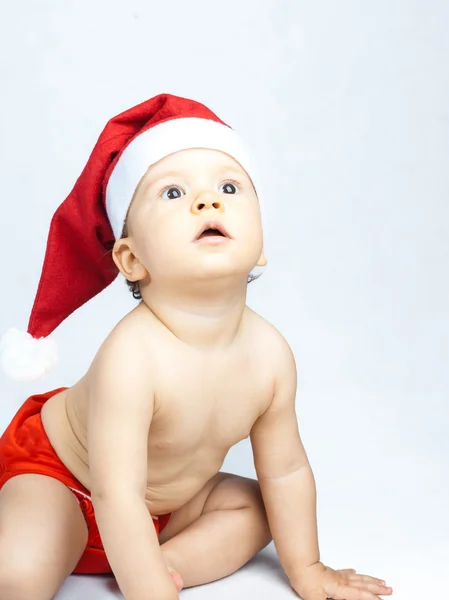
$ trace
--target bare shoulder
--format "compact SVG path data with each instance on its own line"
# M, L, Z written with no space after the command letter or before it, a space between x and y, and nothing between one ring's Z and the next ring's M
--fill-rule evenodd
M249 330L251 338L251 342L261 355L261 358L268 361L274 367L275 371L279 370L285 374L285 369L292 369L296 370L296 362L290 345L284 335L271 323L255 312L251 309L247 308L247 316L249 324Z
M284 396L291 397L294 395L297 384L297 364L291 347L284 335L271 323L262 317L251 309L247 308L247 314L250 343L251 346L257 354L260 367L266 373L270 373L270 380L273 391L273 397L280 394Z
M135 358L140 355L143 349L148 347L154 339L157 334L155 323L155 319L150 310L142 304L140 304L124 316L115 326L108 335L102 344L97 354L99 356L105 353L116 352L122 352Z
M111 392L115 389L126 386L130 392L139 390L141 393L151 386L152 376L151 344L154 339L152 332L152 319L138 306L119 321L102 343L95 356L85 377L85 382L90 389L107 389Z

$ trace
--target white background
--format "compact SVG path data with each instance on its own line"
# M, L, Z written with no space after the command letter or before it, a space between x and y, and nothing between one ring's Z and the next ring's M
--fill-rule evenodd
M265 181L268 270L249 289L249 305L277 326L291 344L299 367L297 410L302 436L317 479L321 560L335 568L351 567L388 580L398 600L441 598L446 593L449 556L448 411L449 308L449 97L449 4L443 0L316 1L254 0L145 2L140 0L27 1L4 3L0 25L0 154L2 262L0 332L14 325L25 330L40 273L49 223L54 210L70 191L107 119L158 93L166 92L201 100L245 137L253 148ZM108 330L135 304L121 279L70 317L54 334L61 351L60 365L43 383L17 384L0 375L0 426L2 431L27 395L72 384L82 375ZM181 598L292 598L272 546L242 571L222 582L183 592ZM121 597L108 578L70 576L57 599ZM224 468L254 477L250 447L247 440L231 450Z

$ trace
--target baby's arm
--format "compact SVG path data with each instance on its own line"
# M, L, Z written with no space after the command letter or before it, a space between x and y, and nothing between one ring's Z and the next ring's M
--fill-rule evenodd
M251 434L255 464L273 539L281 562L293 588L303 600L325 600L329 598L353 600L381 600L378 594L389 595L393 592L382 580L366 575L358 574L352 569L334 570L320 563L317 529L315 480L299 435L295 410L296 380L296 368L293 355L287 343L282 338L281 347L276 343L270 346L272 362L277 367L274 393L270 406L254 425Z
M293 580L303 567L317 563L320 559L318 543L316 511L316 490L314 478L299 434L295 408L296 385L297 381L296 367L293 355L286 341L281 338L273 347L273 359L277 373L274 392L271 404L265 412L256 422L251 431L251 441L253 449L255 466L266 509L273 540L280 560L288 577Z
M88 381L89 391L88 446L90 466L92 499L99 529L107 556L121 591L126 600L173 600L178 598L178 594L164 562L153 523L145 503L145 493L147 482L147 462L148 434L154 410L154 398L150 362L147 349L142 348L142 329L133 321L129 329L117 328L103 345L93 363Z

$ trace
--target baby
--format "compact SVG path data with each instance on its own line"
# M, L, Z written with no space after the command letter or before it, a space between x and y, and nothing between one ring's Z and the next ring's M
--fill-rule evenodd
M112 282L120 271L140 303L108 334L85 376L73 386L27 398L0 439L0 599L5 600L50 600L70 573L113 573L125 600L175 600L182 588L203 584L228 576L244 565L273 539L280 560L292 587L305 600L374 600L393 592L384 581L349 570L335 571L321 563L317 537L315 480L299 435L295 412L296 366L289 344L274 327L246 306L247 287L256 269L265 267L259 182L250 153L239 136L203 104L171 95L159 95L109 120L74 188L53 216L40 284L26 334L11 329L2 340L2 366L13 378L37 378L55 362L54 343L46 337L70 314ZM258 481L219 471L230 447L250 436Z

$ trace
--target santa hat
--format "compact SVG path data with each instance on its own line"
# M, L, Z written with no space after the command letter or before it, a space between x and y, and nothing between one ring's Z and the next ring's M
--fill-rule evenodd
M129 206L138 183L151 165L174 152L190 148L203 148L220 150L232 156L247 172L260 196L258 177L250 152L238 134L202 103L168 94L161 94L134 107L109 120L95 145L86 165L71 192L57 209L51 221L42 272L26 333L11 328L0 340L0 362L5 373L13 379L29 381L39 379L57 363L57 350L55 341L47 338L69 315L110 285L119 273L110 253L116 240L120 238Z

